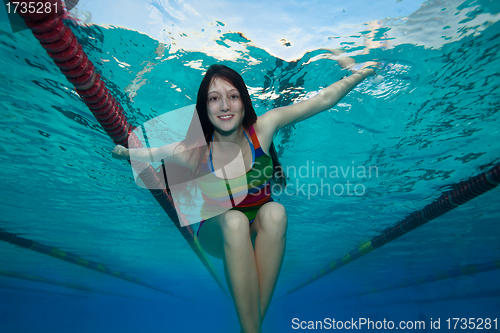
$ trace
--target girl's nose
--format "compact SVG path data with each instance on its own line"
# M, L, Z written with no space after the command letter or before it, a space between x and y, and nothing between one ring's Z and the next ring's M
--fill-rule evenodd
M225 97L224 97L220 100L222 101L221 106L221 111L229 111L230 108L230 104L227 98Z

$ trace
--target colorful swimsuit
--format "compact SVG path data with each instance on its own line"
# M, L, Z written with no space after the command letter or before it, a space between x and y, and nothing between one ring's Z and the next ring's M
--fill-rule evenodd
M220 188L220 186L212 186L211 182L220 182L226 180L216 177L210 177L208 181L199 181L198 185L201 191L204 200L203 209L210 210L210 207L217 207L220 211L220 207L226 207L226 210L237 210L243 213L252 224L260 207L266 203L272 201L271 194L270 180L273 172L273 165L271 157L263 152L255 131L253 125L249 129L251 141L248 137L246 133L244 133L249 143L252 153L252 167L247 173L239 177L230 180L230 184L241 184L238 186L227 186L227 191L225 190L218 193L213 191L213 188ZM200 170L201 174L214 173L212 159L211 149L207 163L206 159L201 165ZM198 229L198 234L201 227L205 220L202 220ZM235 206L233 202L239 202ZM202 179L207 180L207 177Z

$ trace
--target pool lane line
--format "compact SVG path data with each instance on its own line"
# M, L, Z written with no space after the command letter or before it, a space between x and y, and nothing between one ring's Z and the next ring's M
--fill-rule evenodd
M31 288L14 286L9 284L1 283L0 284L0 289L3 289L3 291L17 291L28 292L32 294L35 293L54 295L65 297L69 297L70 295L66 293L60 292L56 292L45 290ZM79 295L75 294L70 296L73 297L79 298L83 297L89 297L89 295ZM19 298L23 296L16 293L15 298ZM32 299L32 296L30 296L30 299Z
M396 283L392 283L382 287L372 287L365 291L363 291L346 295L340 295L337 297L331 299L337 300L342 299L362 296L389 291L391 290L421 285L424 284L467 276L488 272L500 269L500 260L496 260L489 262L464 265L457 268L445 270L446 271L441 270L436 272L405 280L400 281Z
M19 13L35 37L53 60L55 64L73 85L76 91L113 142L127 147L131 141L135 149L142 146L141 142L133 132L134 128L128 121L121 105L112 95L99 75L70 28L64 24L62 16L55 12L27 13ZM229 295L208 257L201 247L194 231L189 225L182 227L179 221L179 217L176 212L173 199L166 189L159 187L160 181L155 170L149 162L136 166L144 170L139 176L156 200L166 213L226 296L229 299ZM61 4L60 0L47 0L47 2ZM30 1L18 1L27 5Z
M412 213L404 219L387 228L380 234L370 240L363 243L357 248L346 255L333 261L328 265L297 286L291 289L283 296L279 299L289 295L336 270L343 266L384 245L417 228L436 218L497 187L500 182L500 164L498 164L487 171L459 183L453 185L453 190L445 192L436 200L422 209Z
M138 279L120 272L112 270L102 263L86 260L79 256L69 252L63 251L55 247L45 245L38 242L21 237L13 233L8 232L0 228L0 240L16 245L20 247L41 253L55 258L93 270L111 276L163 293L177 298L186 299L177 295L172 292L153 285L148 284Z
M93 293L110 295L120 297L135 299L142 299L135 297L99 290L73 283L61 282L46 278L29 274L19 273L20 272L6 271L0 270L0 276L4 276L6 277L25 280L35 282L46 284L49 284L70 289ZM26 291L37 292L46 292L51 293L51 292L32 289L26 288L25 292ZM4 289L14 289L12 288L23 290L23 288L15 287L10 288L8 286ZM141 300L146 300L145 298Z

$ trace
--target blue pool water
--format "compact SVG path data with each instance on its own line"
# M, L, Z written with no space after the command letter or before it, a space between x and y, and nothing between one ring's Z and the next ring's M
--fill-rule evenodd
M69 24L134 126L170 111L194 103L200 79L209 65L221 61L243 74L258 114L308 97L347 74L319 48L339 44L359 61L375 60L385 64L379 71L384 80L363 82L332 109L299 124L283 129L274 140L282 163L288 170L290 191L274 197L288 209L289 223L286 255L275 296L263 327L264 332L294 332L294 317L299 321L369 319L373 321L424 321L427 329L440 317L441 329L447 331L447 318L498 318L489 331L500 331L500 269L377 293L367 291L474 264L500 261L499 188L493 190L287 296L286 292L414 211L423 208L456 183L482 172L500 162L500 55L500 8L497 1L428 1L410 15L360 27L356 34L324 39L323 44L296 59L282 60L237 32L225 31L210 39L218 46L187 50L123 27ZM238 332L238 324L231 304L148 191L136 186L129 164L110 158L114 145L29 31L12 33L6 20L0 24L0 111L2 144L0 148L0 229L79 256L181 296L175 297L5 242L0 242L0 332ZM56 281L59 285L36 282L9 276L8 272ZM312 166L341 171L337 174L312 175ZM326 182L337 189L337 193L312 194ZM351 174L353 167L377 170L370 175ZM216 271L224 279L221 261L211 258ZM352 184L353 195L347 195L347 180Z

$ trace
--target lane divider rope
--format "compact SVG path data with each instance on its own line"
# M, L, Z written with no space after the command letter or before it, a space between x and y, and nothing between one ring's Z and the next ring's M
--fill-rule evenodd
M385 229L382 233L368 241L364 242L360 246L344 256L335 260L303 282L290 290L283 297L289 295L327 275L345 265L386 244L440 216L473 199L497 187L500 182L500 163L489 169L489 170L467 180L453 185L453 189L444 193L436 200L422 209L414 212L404 219Z
M349 294L344 296L334 297L335 300L353 297L357 297L372 294L413 286L450 279L482 273L500 269L500 260L496 260L491 262L479 263L460 266L459 268L450 269L445 271L439 271L407 280L403 280L396 283L392 283L385 286L372 287L365 291Z
M25 280L35 282L54 285L66 288L87 292L111 295L114 296L130 298L136 299L147 300L147 299L138 298L115 293L103 291L98 290L77 284L65 282L61 282L46 278L29 274L19 273L20 272L6 271L0 270L0 276L4 276L6 277ZM5 286L6 289L11 289L16 288L11 286ZM40 290L27 290L30 291L42 291ZM41 292L47 292L46 290Z
M75 254L61 250L55 247L50 246L19 236L16 234L8 232L0 228L0 240L46 255L99 272L111 276L151 289L167 294L174 297L185 299L184 297L181 297L170 291L146 283L138 279L118 271L112 270L102 263L86 260Z

